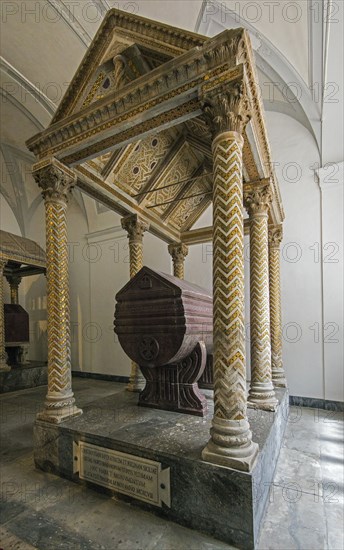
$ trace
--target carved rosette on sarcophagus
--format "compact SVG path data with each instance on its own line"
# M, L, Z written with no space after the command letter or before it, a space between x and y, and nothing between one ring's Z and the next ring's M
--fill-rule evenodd
M199 390L197 382L204 371L208 354L212 354L212 298L209 292L197 286L172 276L143 267L116 296L115 331L122 347L129 357L139 365L146 380L146 386L139 396L139 405L203 416L207 409L206 399Z

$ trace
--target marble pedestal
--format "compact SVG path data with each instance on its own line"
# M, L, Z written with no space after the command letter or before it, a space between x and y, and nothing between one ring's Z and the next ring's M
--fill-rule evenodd
M75 445L84 442L159 462L163 469L170 467L171 508L163 504L160 508L118 493L116 496L168 519L208 534L240 548L253 549L258 537L268 498L288 416L288 392L283 389L277 389L276 394L280 404L276 412L249 409L249 417L254 441L259 443L259 454L252 472L247 473L203 462L200 454L208 441L212 410L211 390L204 393L208 394L209 413L205 418L165 411L137 407L137 395L124 391L92 403L85 408L82 416L68 420L58 426L37 420L34 429L34 448L35 464L39 468L88 485L111 495L110 490L79 479L79 473L73 473L74 451Z
M0 393L4 393L14 391L31 388L38 386L47 385L47 364L42 362L35 361L31 361L27 363L19 365L11 365L11 370L9 371L0 372Z

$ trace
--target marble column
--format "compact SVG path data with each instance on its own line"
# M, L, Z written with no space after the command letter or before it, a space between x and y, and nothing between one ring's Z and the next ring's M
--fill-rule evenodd
M204 113L213 135L212 147L214 180L213 193L213 298L214 324L213 328L214 348L214 416L212 421L211 438L201 455L205 461L249 472L252 468L258 451L258 445L253 442L247 415L244 306L244 247L242 153L244 141L242 135L243 129L248 120L247 106L242 83L233 85L226 83L223 92L204 99Z
M184 279L184 267L185 259L188 254L188 248L185 244L181 243L175 243L168 245L168 250L172 258L173 264L173 275L181 279Z
M6 278L10 286L10 294L11 304L19 304L19 286L21 282L22 278L18 275L10 275L6 277Z
M64 420L82 413L81 409L77 408L72 390L71 377L71 347L70 324L68 266L67 227L67 203L72 188L77 181L74 172L55 159L48 159L37 163L33 167L33 175L42 191L45 204L46 237L47 289L47 323L48 345L48 389L45 402L44 410L37 415L37 419L59 424Z
M143 233L149 229L149 225L135 214L122 218L121 223L122 227L127 231L129 242L130 278L134 277L143 266ZM145 387L145 380L141 372L139 367L136 363L132 362L131 367L131 372L129 382L127 386L127 390L133 392L139 392Z
M270 319L271 341L272 382L277 387L285 387L287 386L282 357L282 327L281 304L280 266L280 246L282 239L282 226L269 226L269 276L270 298Z
M1 258L0 259L0 371L10 371L11 369L9 365L7 365L7 356L5 348L5 334L4 311L4 269L7 261Z
M250 225L250 328L251 368L251 380L248 400L249 406L266 410L276 410L277 403L272 382L271 363L270 318L269 283L268 223L268 214L271 203L272 195L269 184L260 185L247 186L244 195L244 202L249 215Z

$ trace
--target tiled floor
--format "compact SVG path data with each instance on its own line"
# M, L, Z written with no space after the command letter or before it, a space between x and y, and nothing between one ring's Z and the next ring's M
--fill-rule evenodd
M228 545L159 518L97 492L89 490L68 481L34 469L32 455L32 426L34 418L44 399L45 388L37 388L1 396L1 517L0 548L7 550L20 550L36 548L40 550L66 549L71 550L125 549L130 550L203 550L230 549ZM274 484L270 490L270 502L259 542L258 549L344 550L343 531L344 484L343 465L343 414L292 406L286 435L276 471ZM75 379L73 383L79 406L121 390L123 385L97 380Z

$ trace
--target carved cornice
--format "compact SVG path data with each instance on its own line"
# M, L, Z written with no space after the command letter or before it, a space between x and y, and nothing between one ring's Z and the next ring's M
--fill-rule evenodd
M129 240L132 243L136 242L138 243L142 243L143 237L144 232L148 231L150 225L145 221L141 219L136 215L130 215L121 219L121 224L123 229L127 231Z
M187 246L183 243L173 243L168 245L168 251L172 258L174 264L175 263L179 263L179 262L183 263L185 259L188 254L188 246Z
M270 248L279 248L282 240L283 238L283 229L282 225L278 225L280 226L269 226L268 231L268 236L269 244Z
M162 51L166 51L170 55L176 56L197 46L201 46L207 39L207 38L197 34L179 29L125 12L116 9L112 9L107 12L104 20L83 59L68 89L61 102L52 122L54 123L69 115L76 104L93 70L100 62L105 51L115 32L127 35L138 35L143 43L148 39L149 46L152 47L156 43Z
M67 203L72 189L75 185L77 180L76 174L70 169L58 161L57 159L51 158L39 162L33 165L33 177L42 190L42 194L45 201L59 202L63 204Z
M271 183L276 201L276 205L278 209L278 216L279 220L283 221L285 217L277 179L273 169L272 158L267 131L264 119L264 109L259 81L254 60L251 43L248 32L245 30L238 45L237 60L238 63L243 63L245 68L246 80L251 100L252 114L252 123L257 136L262 162L265 167L267 176L271 177Z
M142 76L126 85L119 91L96 101L63 121L53 124L46 130L28 140L27 147L37 156L53 156L57 153L72 148L76 148L89 139L98 134L101 140L101 135L109 131L113 135L115 126L119 127L121 123L126 123L138 115L141 122L143 113L147 116L151 110L150 116L154 115L153 109L158 108L161 104L165 104L165 111L172 103L175 107L177 100L180 109L182 103L186 103L195 97L194 113L201 108L197 96L197 89L202 86L202 94L212 87L217 87L221 81L225 85L241 71L235 64L235 58L230 39L234 36L244 33L241 28L234 31L226 31L205 44L203 48L191 50L176 60L170 61L150 73ZM218 66L218 57L215 51L222 46L223 52L227 51L227 63ZM85 158L75 156L75 160L81 161ZM234 69L229 70L230 63L234 63ZM133 119L134 124L139 123Z
M248 34L242 29L227 30L215 37L208 39L114 10L114 20L107 18L81 65L61 105L55 123L29 141L27 146L39 157L56 156L66 164L76 165L103 152L138 140L143 134L148 135L169 125L177 125L200 114L202 106L209 107L218 97L217 108L223 112L211 118L221 117L227 123L229 119L233 129L240 130L247 122L248 104L251 118L250 125L256 137L258 153L267 177L271 177L274 199L270 222L275 224L284 219L277 181L272 171L271 158L264 121L263 108ZM88 80L98 61L102 60L109 43L107 34L112 36L119 32L140 35L142 43L147 40L156 45L156 51L163 50L164 39L170 49L175 49L176 57L150 72L125 85L120 90L94 102L77 113L71 115L82 93L84 79ZM234 88L237 82L237 96L233 92L229 99L226 90L229 84ZM253 171L247 176L251 179L255 177Z
M272 200L272 193L269 181L268 183L249 185L244 186L244 205L247 210L248 214L252 217L257 214L268 213Z

